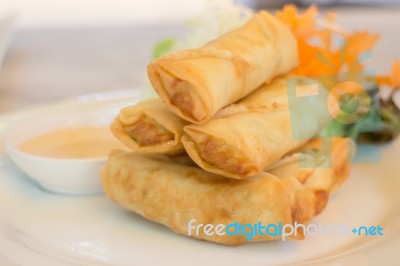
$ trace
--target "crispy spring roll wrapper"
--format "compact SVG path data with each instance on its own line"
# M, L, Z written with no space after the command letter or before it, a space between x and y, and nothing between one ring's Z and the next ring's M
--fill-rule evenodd
M286 87L286 83L289 78L293 78L296 76L283 76L275 78L272 82L267 82L260 86L257 90L253 92L249 95L236 103L230 105L225 107L216 113L215 118L221 118L237 114L244 113L252 111L256 111L265 113L280 110L289 109L289 103L287 93ZM308 79L296 77L299 81L299 83Z
M330 194L334 191L348 178L351 165L350 163L355 154L356 148L354 141L348 138L335 138L327 140L331 145L322 145L327 139L318 138L308 142L292 153L283 158L273 165L267 172L271 174L280 177L296 177L296 180L301 184L302 188L297 190L294 201L296 202L298 212L294 213L295 220L310 220L315 216L321 213L326 207ZM295 217L298 215L302 217Z
M119 139L122 143L137 153L179 154L185 152L180 140L183 133L183 128L187 123L170 111L160 99L151 99L139 103L133 106L123 108L110 127L115 137Z
M223 110L214 118L201 125L191 124L184 128L185 133L182 138L182 142L189 156L204 170L230 178L240 179L258 175L280 159L286 154L300 146L320 132L331 120L331 116L326 107L327 91L321 89L317 98L306 100L303 105L289 107L287 94L286 79L276 79L270 84L263 86L238 104ZM308 80L298 78L297 82L301 85ZM296 132L292 127L293 121L296 121ZM299 89L307 87L299 86ZM271 99L271 95L276 96Z
M325 168L333 168L333 174L335 177L331 186L330 190L334 191L348 178L350 171L351 166L350 161L354 158L356 151L356 145L354 141L349 138L344 138L337 137L333 138L318 138L308 142L293 153L302 153L306 152L318 161L321 161L325 158L327 158ZM301 163L296 165L302 170L305 170L310 164L305 163ZM299 160L303 159L306 156L299 158ZM276 164L273 168L277 169ZM275 173L277 173L271 170L267 170Z
M202 123L210 119L221 108L242 98L255 90L267 80L270 80L276 76L286 73L298 65L297 43L295 38L288 28L273 16L265 11L261 11L253 16L245 25L197 49L173 52L149 64L148 69L148 74L151 84L163 100L176 114L184 119L193 123Z
M226 225L236 222L240 224L275 223L289 224L300 223L307 225L310 220L324 209L327 201L332 184L336 183L333 168L315 168L304 171L298 167L298 159L289 158L279 165L270 173L264 172L259 176L241 180L228 179L205 171L197 167L189 166L184 162L165 157L151 158L124 152L120 152L112 157L102 170L102 183L107 196L123 207L136 213L152 221L163 224L178 234L189 235L188 225L191 220L195 220L194 224L222 224ZM192 229L190 236L200 239L228 245L238 245L246 242L263 241L280 239L280 236L256 235L251 240L246 240L247 236L241 235L207 235L201 230L198 236ZM304 239L304 232L299 230L297 236L293 235L287 239ZM325 161L318 159L317 166ZM271 173L278 174L283 176L276 176Z
M317 138L311 140L292 153L281 159L266 171L276 176L289 176L295 174L298 181L302 184L306 185L311 182L313 188L319 188L328 191L328 192L336 190L348 177L350 169L350 163L355 154L356 148L354 141L349 138L334 137L336 138ZM318 171L322 172L328 169L333 171L334 178L319 179L319 183L314 180L309 178L312 174Z

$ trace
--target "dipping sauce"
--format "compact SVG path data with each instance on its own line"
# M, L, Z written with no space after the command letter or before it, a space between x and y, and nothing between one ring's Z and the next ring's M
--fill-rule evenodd
M61 129L37 136L27 141L20 146L20 150L27 153L39 156L57 158L90 158L107 156L112 149L125 149L116 139L112 134L107 126L80 126L82 127L77 127Z

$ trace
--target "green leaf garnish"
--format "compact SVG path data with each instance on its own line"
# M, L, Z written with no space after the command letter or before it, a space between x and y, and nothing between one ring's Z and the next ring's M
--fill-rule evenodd
M159 58L165 54L171 51L176 42L177 41L173 38L167 38L158 42L154 47L152 53L152 58L153 60Z

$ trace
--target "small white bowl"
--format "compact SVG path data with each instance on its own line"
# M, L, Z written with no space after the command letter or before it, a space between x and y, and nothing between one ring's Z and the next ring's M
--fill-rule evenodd
M26 121L20 121L18 125L11 128L6 134L5 143L6 150L8 154L14 162L22 171L35 180L43 187L48 190L60 193L75 194L81 194L101 192L102 190L100 179L100 170L107 160L107 156L91 158L74 158L70 159L45 157L35 155L22 151L20 148L23 143L37 136L61 129L82 126L97 126L101 125L108 126L117 114L122 106L130 105L125 101L117 103L110 101L103 104L80 103L72 106L70 110L61 114L54 114L48 118L37 118Z

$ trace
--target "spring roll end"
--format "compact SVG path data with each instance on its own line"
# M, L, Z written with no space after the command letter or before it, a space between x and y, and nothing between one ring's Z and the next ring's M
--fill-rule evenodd
M160 124L159 124L154 120L146 116L140 116L137 121L131 122L128 126L122 123L118 116L111 125L110 128L115 137L116 137L126 146L136 152L143 153L154 153L154 152L170 154L176 154L183 150L183 146L179 142L177 134L170 131Z
M167 69L157 65L157 63L153 63L148 66L148 72L151 84L161 98L170 108L175 114L185 120L195 123L200 123L208 120L211 116L206 112L209 108L202 97L195 92L200 90L197 90L193 87L197 85L183 76L187 75L179 75L170 73Z
M197 133L192 132L185 126L185 133L182 138L182 143L190 157L202 168L207 171L227 177L235 179L242 179L260 174L262 170L260 170L247 159L240 151L218 139L208 136L203 136L202 138L196 138ZM198 139L194 140L194 138Z

